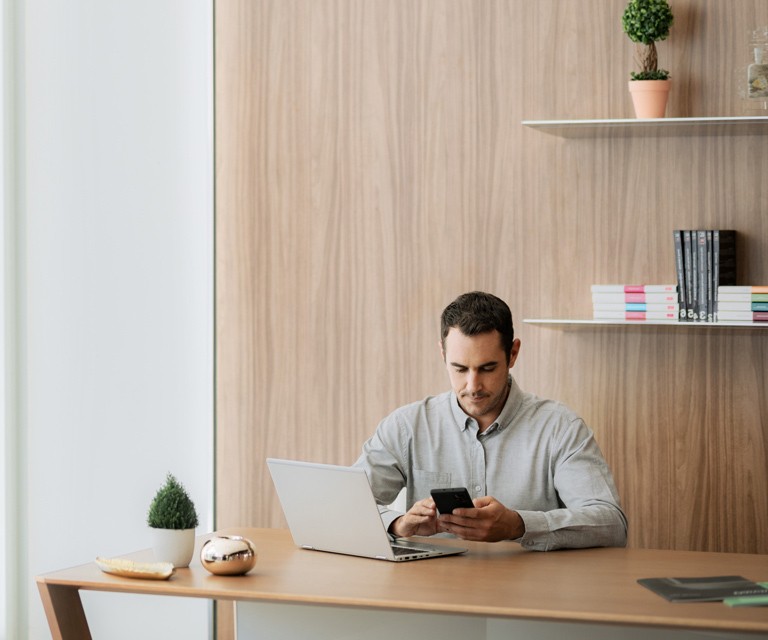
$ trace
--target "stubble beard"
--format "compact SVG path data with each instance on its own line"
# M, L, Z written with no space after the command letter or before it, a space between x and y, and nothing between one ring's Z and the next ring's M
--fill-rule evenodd
M464 411L473 418L480 418L494 412L500 413L509 392L509 384L496 396L492 396L485 394L474 395L466 391L460 395L460 399L468 398L471 401L486 399L487 403L483 406L479 406L475 404L466 406L462 404Z

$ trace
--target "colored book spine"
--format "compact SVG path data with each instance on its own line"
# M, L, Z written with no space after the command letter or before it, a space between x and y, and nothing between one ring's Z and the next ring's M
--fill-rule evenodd
M698 282L697 320L700 322L706 322L707 318L707 307L708 287L707 260L706 231L702 230L698 230L696 234Z
M673 233L675 252L676 267L678 294L678 300L680 312L680 320L686 320L687 316L686 301L686 292L684 255L683 234L683 230L675 230Z
M626 320L655 320L678 321L678 312L654 312L628 311L626 314Z
M593 303L658 303L677 304L677 293L654 292L648 293L606 293L599 292L591 294Z
M720 294L728 293L739 294L747 294L751 295L753 292L753 287L748 285L734 286L722 285L718 287Z
M712 317L711 321L716 322L718 314L718 295L720 264L720 230L714 230L712 233L712 255L713 253L712 264L711 292L712 302Z
M707 312L706 321L711 323L714 319L715 294L714 293L715 288L714 271L714 234L713 230L706 230L706 237L707 273L707 295L706 306Z
M735 310L734 311L722 310L719 315L719 321L724 322L724 321L755 322L759 323L768 322L768 311Z
M740 311L747 312L754 311L752 307L753 303L749 300L729 301L725 301L721 300L719 303L719 311Z
M679 312L679 305L675 303L636 303L614 302L598 302L593 304L593 311L654 311L675 312ZM751 303L746 303L746 307L739 307L748 310Z
M677 290L677 284L641 284L637 285L619 284L593 284L591 287L591 293L675 293Z
M736 310L732 311L726 310L722 310L718 317L720 322L728 321L751 322L752 320L752 310Z
M713 302L713 321L717 322L719 307L719 291L721 286L735 286L737 281L736 264L736 230L721 230L713 230L713 269L712 284L714 297Z
M623 320L632 321L661 320L673 322L678 322L678 311L667 312L647 311L605 310L607 311L595 311L593 318L596 320Z
M694 311L693 305L694 293L693 270L693 256L691 234L691 230L683 230L683 242L685 279L686 301L685 305L687 317L687 321L693 321Z

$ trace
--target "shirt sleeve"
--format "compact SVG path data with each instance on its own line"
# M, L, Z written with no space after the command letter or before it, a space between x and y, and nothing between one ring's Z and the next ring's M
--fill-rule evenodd
M353 466L365 469L384 524L387 531L394 520L403 515L403 513L389 508L390 504L394 502L401 490L406 484L406 477L402 462L400 435L401 429L392 415L382 421L371 438L364 443L361 454Z
M545 551L563 548L576 548L610 546L625 546L627 538L627 520L620 506L618 494L612 476L592 433L580 419L574 419L552 444L552 472L555 489L562 507L547 511L518 511L525 525L525 534L518 540L524 548Z

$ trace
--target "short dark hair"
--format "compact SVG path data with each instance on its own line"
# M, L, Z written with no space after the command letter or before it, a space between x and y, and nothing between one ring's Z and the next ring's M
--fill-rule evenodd
M446 338L451 328L458 328L465 336L472 336L496 330L500 333L503 348L508 359L510 357L514 340L514 332L512 315L508 305L501 299L489 293L475 291L460 295L443 310L441 317L441 341L444 351Z

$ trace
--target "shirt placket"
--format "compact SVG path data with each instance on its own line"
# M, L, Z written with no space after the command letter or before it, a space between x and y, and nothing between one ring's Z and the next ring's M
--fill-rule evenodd
M480 497L487 494L486 469L486 455L484 446L482 440L482 436L476 432L476 437L472 449L472 462L471 485L468 489L473 498Z

